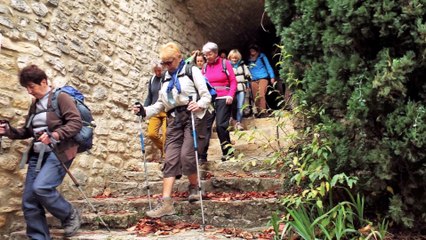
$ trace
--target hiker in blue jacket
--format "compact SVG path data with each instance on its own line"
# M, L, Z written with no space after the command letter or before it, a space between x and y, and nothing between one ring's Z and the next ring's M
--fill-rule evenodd
M265 97L269 80L270 80L273 85L275 81L275 75L273 70L265 54L261 53L259 47L255 44L251 44L249 48L250 55L248 61L248 65L252 78L251 87L252 93L255 98L255 104L258 110L259 117L263 117L266 116L266 99Z

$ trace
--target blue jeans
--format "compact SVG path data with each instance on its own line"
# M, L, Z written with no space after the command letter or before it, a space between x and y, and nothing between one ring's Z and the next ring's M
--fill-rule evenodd
M238 91L240 92L236 92L236 98L237 104L236 109L237 107L236 117L236 121L240 123L241 123L243 115L243 110L242 110L245 98L245 92L243 91Z
M22 201L22 207L27 227L26 233L30 239L45 240L51 240L45 214L45 209L51 213L55 217L63 221L71 214L72 209L72 205L67 201L63 197L56 189L62 182L66 174L66 172L54 153L45 153L42 165L39 173L36 172L36 167L38 155L31 155L28 163L28 167ZM64 164L68 167L71 165L72 161L69 161Z

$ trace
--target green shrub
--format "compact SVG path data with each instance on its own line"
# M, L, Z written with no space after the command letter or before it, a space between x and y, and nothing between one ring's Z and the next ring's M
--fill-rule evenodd
M377 215L387 214L394 222L407 227L424 227L426 216L426 118L425 108L426 94L426 2L422 0L401 1L397 0L385 0L381 1L369 0L361 1L343 0L267 0L265 4L267 12L277 29L277 34L281 37L283 58L280 72L281 76L292 89L294 99L299 105L299 113L309 117L303 117L310 129L316 129L322 147L330 150L322 151L327 154L326 160L316 157L308 160L315 151L314 137L310 136L306 146L297 147L297 156L302 156L311 164L326 164L320 170L329 171L330 179L335 175L342 174L358 178L357 188L366 196L367 206L380 206L373 209ZM323 181L318 174L314 182ZM293 178L298 178L303 172L299 172ZM310 171L306 165L303 171Z

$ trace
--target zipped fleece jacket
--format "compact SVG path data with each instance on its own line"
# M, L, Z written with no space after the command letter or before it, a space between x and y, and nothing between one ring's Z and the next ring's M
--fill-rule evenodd
M77 108L72 97L65 93L60 93L57 98L58 102L58 106L62 115L62 119L57 116L52 107L51 99L53 95L54 90L49 93L47 109L53 109L47 112L47 125L50 132L58 132L60 142L57 145L56 151L61 156L56 156L63 161L68 161L76 157L78 145L72 138L82 129L82 122L79 110ZM31 123L29 123L29 127L17 128L10 127L6 134L10 139L25 139L35 137ZM25 127L28 123L32 114L35 114L36 104L36 99L31 105L25 121Z
M199 68L195 66L192 66L193 81L185 74L185 65L178 74L178 78L180 83L181 89L181 94L177 91L176 87L173 88L170 94L173 101L169 100L169 94L167 93L168 83L171 79L171 75L166 71L163 84L159 92L158 100L152 105L145 107L146 114L148 119L153 116L163 111L167 112L177 107L184 106L188 105L189 101L188 95L192 97L195 101L199 95L199 99L197 101L197 105L203 110L199 111L193 113L199 119L203 118L206 110L209 106L211 101L211 96L208 90L203 76Z
M215 87L217 94L217 99L224 98L227 96L234 98L236 91L237 87L237 83L233 68L230 61L226 60L226 68L229 76L229 80L226 74L223 70L222 62L222 58L218 57L213 63L207 63L206 67L202 70L204 75L212 86ZM229 89L225 89L224 87L229 87Z
M266 56L262 53L261 52L255 61L248 61L248 67L249 67L253 82L254 81L256 81L260 79L275 78L275 75L273 70Z

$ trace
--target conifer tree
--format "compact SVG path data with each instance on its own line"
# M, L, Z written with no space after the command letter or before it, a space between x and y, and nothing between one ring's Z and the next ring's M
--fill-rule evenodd
M312 124L325 124L324 136L333 142L332 154L329 158L330 169L335 172L343 172L359 177L358 190L364 192L371 206L376 206L376 214L385 213L395 222L408 227L420 226L426 222L426 0L421 0L363 0L266 0L265 7L276 28L284 50L292 57L284 59L280 74L294 89L300 103L306 103L306 109L324 108L324 114L318 117Z

